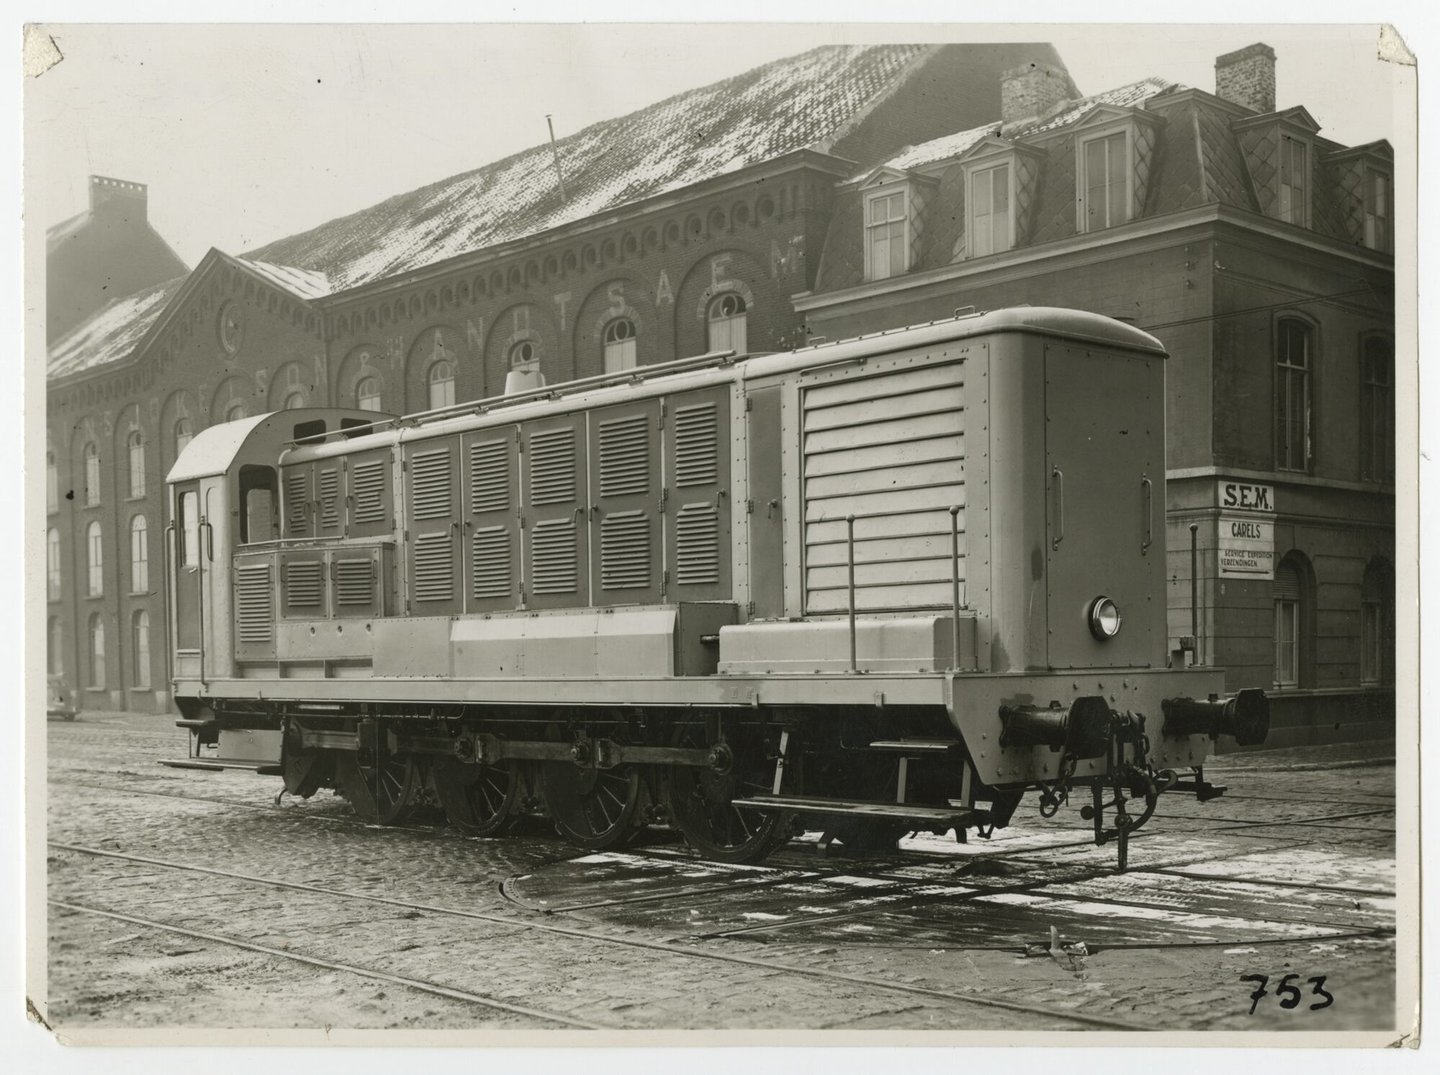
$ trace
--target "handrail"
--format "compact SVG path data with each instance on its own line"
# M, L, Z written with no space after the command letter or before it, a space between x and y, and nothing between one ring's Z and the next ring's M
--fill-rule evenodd
M961 509L957 504L949 509L952 521L951 546L952 570L952 659L951 666L953 671L960 671L960 610L959 535L958 517Z
M854 525L855 517L853 513L846 516L847 530L847 569L849 648L850 673L858 672L857 658L855 591Z

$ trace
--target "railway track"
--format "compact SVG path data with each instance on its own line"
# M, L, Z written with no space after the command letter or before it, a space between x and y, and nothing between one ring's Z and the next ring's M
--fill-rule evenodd
M388 906L398 910L437 915L559 935L593 944L647 952L668 958L733 964L781 975L915 997L954 1013L980 1009L1024 1015L1089 1029L1140 1030L1148 1028L1127 1021L1037 1005L1027 1005L986 997L965 996L915 985L819 968L798 966L779 960L665 943L513 915L496 914L216 868L50 840L51 850L218 878L320 896ZM49 904L77 913L96 914L273 956L379 977L387 973L360 966L317 958L208 931L195 930L143 916L52 898ZM447 987L402 976L391 976L396 984L437 993ZM441 994L483 1005L497 1006L485 995L454 990ZM569 1017L529 1007L535 1018L563 1021ZM628 1024L616 1024L612 1029L625 1029Z

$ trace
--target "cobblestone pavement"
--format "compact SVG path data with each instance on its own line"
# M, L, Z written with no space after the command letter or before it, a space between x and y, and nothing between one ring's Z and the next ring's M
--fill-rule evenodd
M1011 828L961 847L932 837L906 841L904 853L881 860L836 861L797 841L759 868L699 863L671 840L620 853L585 854L552 837L538 822L504 840L471 839L425 819L399 830L361 826L331 792L276 804L277 778L161 767L156 760L184 756L185 736L164 717L96 713L49 725L48 1022L60 1032L125 1027L486 1029L742 1029L1065 1030L1111 1027L1178 1030L1385 1029L1394 1010L1394 768L1381 749L1251 753L1221 760L1206 775L1231 786L1225 797L1205 804L1171 793L1130 849L1130 872L1115 874L1113 847L1095 848L1073 805L1045 823L1027 801Z

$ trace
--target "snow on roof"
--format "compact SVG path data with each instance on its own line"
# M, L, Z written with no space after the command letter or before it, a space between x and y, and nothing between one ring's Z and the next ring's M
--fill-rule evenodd
M328 279L324 273L305 270L283 265L277 265L247 257L237 259L263 276L297 296L304 299L314 299L329 295L332 290Z
M52 378L64 376L122 359L138 344L188 278L181 276L113 301L49 347L47 376Z
M917 168L938 161L949 159L960 155L988 136L999 135L1000 123L992 123L981 127L948 135L914 146L907 147L885 163L884 167L905 170Z
M301 267L324 275L334 292L479 249L532 235L615 207L713 178L805 147L826 149L867 106L886 94L926 45L880 45L876 46L824 46L670 98L620 118L599 122L557 142L568 200L561 200L550 146L546 142L479 169L446 179L249 252L245 258Z
M1007 138L1031 136L1059 129L1076 122L1096 107L1102 105L1125 108L1138 106L1150 98L1185 89L1182 85L1155 77L1149 77L1133 83L1061 105L1055 112L1019 121L1006 126L1001 133Z
M1153 97L1185 88L1159 78L1151 77L1085 98L1064 102L1051 113L1026 119L1006 125L995 123L948 135L914 146L907 147L880 166L900 170L909 170L957 157L987 137L997 136L1009 139L1039 134L1060 129L1079 120L1097 106L1134 107Z

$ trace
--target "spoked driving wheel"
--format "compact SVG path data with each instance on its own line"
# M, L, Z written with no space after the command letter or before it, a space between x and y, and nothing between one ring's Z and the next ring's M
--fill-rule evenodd
M595 851L623 846L635 833L640 804L642 783L638 769L625 765L609 769L579 766L569 762L546 762L541 765L542 788L545 805L562 836L575 843Z
M511 763L496 765L463 763L456 759L441 759L432 768L432 780L435 791L450 823L462 831L474 835L486 836L501 833L510 827L516 819L521 781L517 768Z
M358 752L346 751L336 761L336 781L339 790L349 801L358 817L370 824L392 825L404 821L415 798L420 779L417 767L412 758L384 755L375 766L361 766Z
M672 818L692 848L707 858L721 862L750 863L759 862L789 839L791 823L789 816L776 811L762 811L737 805L734 800L769 791L763 782L745 782L733 772L721 774L700 766L671 766L669 781L669 795Z

